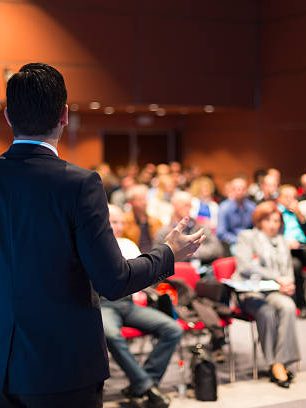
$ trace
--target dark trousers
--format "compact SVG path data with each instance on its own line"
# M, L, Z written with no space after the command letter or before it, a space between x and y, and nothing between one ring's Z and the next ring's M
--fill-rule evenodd
M305 308L306 306L305 293L303 273L303 269L306 265L306 249L302 249L290 250L293 258L293 262L295 279L296 290L296 294L295 298L297 307L300 308Z
M2 392L0 395L0 408L102 408L103 404L102 398L103 396L103 382L102 384L98 384L81 389L72 391L52 394L34 395L13 395Z

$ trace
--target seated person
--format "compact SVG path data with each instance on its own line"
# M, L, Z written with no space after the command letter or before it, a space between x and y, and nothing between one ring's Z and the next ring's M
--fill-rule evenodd
M215 232L217 227L219 206L214 199L213 194L214 196L215 187L213 181L208 177L201 177L194 180L191 185L190 192L193 196L192 203L192 212L195 219L210 228L212 232Z
M279 187L277 179L273 174L266 174L268 175L264 176L260 184L260 188L261 188L260 192L261 194L258 193L254 200L256 204L258 204L265 201L273 201L277 199L278 195L278 189Z
M151 250L154 238L157 232L162 226L161 222L156 218L149 216L147 211L148 203L148 194L149 188L145 185L136 185L127 190L127 200L131 207L131 211L127 212L124 217L123 237L130 239L139 247L142 253L147 252Z
M253 214L254 229L239 233L236 251L237 263L237 271L234 278L243 279L257 278L267 280L275 280L280 286L279 291L262 293L257 291L245 293L239 295L242 309L255 318L258 330L259 338L266 360L270 367L270 379L280 387L288 388L293 375L286 366L301 359L297 340L296 327L296 306L292 299L295 289L292 259L284 237L279 232L282 225L282 216L275 203L271 201L267 201L258 205Z
M169 406L170 400L159 391L158 385L167 367L171 357L182 334L182 330L175 320L163 313L149 307L141 307L134 304L131 296L115 301L111 301L101 298L101 309L103 320L103 325L108 347L114 359L125 373L130 382L130 386L125 391L125 395L131 398L137 398L137 403L140 404L148 398L148 407L154 407L165 408ZM142 368L130 352L126 341L121 334L122 325L136 328L150 334L152 334L159 340L148 357ZM123 226L123 214L121 208L110 205L110 222L122 253L125 258L129 259L139 256L140 252L137 246L130 239L122 238Z
M170 203L172 195L177 191L176 181L173 176L169 174L165 174L158 177L156 181L157 184L155 188L149 190L149 197L147 211L150 216L158 219L163 225L167 225L171 219L172 211L172 207Z
M223 256L223 249L221 244L214 234L213 235L208 227L202 225L192 218L191 217L189 223L185 231L186 234L191 234L202 228L204 229L204 233L206 237L205 241L193 255L192 259L198 259L203 264L208 264L219 257ZM156 243L163 243L168 234L177 224L179 220L187 216L189 217L192 207L192 196L187 192L179 191L174 194L171 201L173 208L173 213L171 222L168 226L164 226L158 233L155 240Z
M186 261L191 261L195 260L200 261L201 265L209 264L214 260L223 256L223 247L217 238L208 227L199 223L195 219L190 218L188 225L184 232L187 234L192 234L203 227L206 238L205 241L194 254L192 258L186 259ZM163 243L166 237L172 229L176 226L180 219L189 216L192 206L192 196L187 192L179 191L174 194L171 201L173 208L172 222L168 226L164 226L157 234L155 242L158 243ZM224 355L222 349L225 341L223 328L217 327L210 327L211 337L211 344L214 358L218 362L224 361ZM207 324L207 319L200 318Z
M300 210L298 201L297 200L297 189L292 185L287 184L280 187L280 192L278 200L279 208L282 214L284 225L284 236L290 249L293 260L296 289L296 301L297 307L301 309L301 317L306 319L306 302L304 288L303 269L306 265L306 218Z
M306 173L305 173L301 175L300 180L300 186L298 192L298 200L301 201L305 201L306 199Z
M126 194L129 188L136 184L134 178L130 176L125 176L121 179L120 186L120 187L111 194L110 200L111 204L118 206L123 210L124 210L127 203L127 201Z
M263 179L267 174L267 170L261 168L254 171L253 178L254 180L252 184L249 185L248 190L248 197L255 202L257 202L261 199L262 195L261 184Z
M252 228L252 214L255 208L255 204L247 198L247 183L244 178L238 177L231 180L229 187L229 198L221 203L219 207L219 214L217 230L217 236L222 242L227 251L227 255L235 254L235 248L237 241L237 237L240 231L247 229Z

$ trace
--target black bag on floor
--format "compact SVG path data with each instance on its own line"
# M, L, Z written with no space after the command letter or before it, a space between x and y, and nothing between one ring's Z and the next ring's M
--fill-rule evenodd
M194 388L195 392L195 396L197 400L206 401L217 401L217 382L215 365L213 363L208 357L207 354L202 345L198 344L192 351L193 355L191 363L192 377L192 384Z

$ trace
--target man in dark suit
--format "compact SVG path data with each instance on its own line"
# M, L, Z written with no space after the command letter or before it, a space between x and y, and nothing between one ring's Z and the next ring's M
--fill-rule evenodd
M68 122L67 94L63 77L55 68L44 64L35 63L23 66L8 82L5 116L14 133L14 143L0 159L0 343L0 407L63 408L101 408L103 382L109 376L107 355L99 304L99 294L111 300L128 295L173 274L173 264L175 259L179 260L194 252L204 239L202 231L190 236L181 234L188 220L183 220L168 236L166 244L161 245L133 260L126 261L122 256L109 224L107 202L101 179L96 173L79 168L58 158L57 153L57 144L64 128Z

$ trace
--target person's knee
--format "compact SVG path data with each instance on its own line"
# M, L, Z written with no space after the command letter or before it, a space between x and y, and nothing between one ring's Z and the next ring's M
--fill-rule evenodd
M179 341L183 334L183 330L175 320L169 320L164 328L163 332L163 336L166 338L171 339L174 341Z
M267 304L263 304L257 311L256 316L256 320L259 319L268 323L269 322L274 322L275 320L275 310L271 305Z
M104 333L107 341L108 343L112 343L120 341L124 340L123 339L123 337L121 333L121 330L116 329L116 330L111 329L113 328L107 328L109 329L104 329Z
M281 313L288 315L295 315L296 311L296 306L294 302L291 298L287 297L289 298L285 298L283 303L281 309L280 308Z

